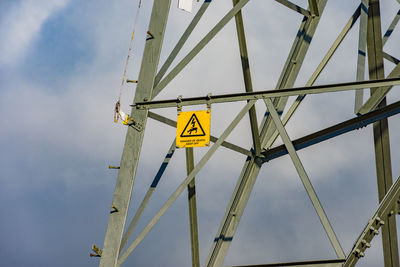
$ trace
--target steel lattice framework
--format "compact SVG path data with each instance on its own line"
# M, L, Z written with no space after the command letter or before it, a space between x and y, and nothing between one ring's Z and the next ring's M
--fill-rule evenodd
M167 0L155 0L148 30L152 36L146 42L131 115L134 121L128 128L103 249L94 249L101 258L100 267L120 266L144 238L183 191L188 187L192 266L200 266L197 224L197 216L194 178L219 147L223 146L247 157L233 193L205 263L206 266L222 266L260 170L264 163L288 154L293 163L337 257L330 260L257 265L258 266L354 266L370 245L370 241L381 231L382 235L384 262L386 266L399 267L399 258L395 216L398 212L397 204L400 194L400 177L393 182L387 118L400 113L400 101L386 106L386 94L395 86L400 84L400 61L382 50L400 18L400 9L383 36L381 32L380 0L362 0L304 87L293 88L314 34L323 15L327 0L308 0L309 8L305 9L287 0L275 0L281 4L304 16L293 44L275 89L266 91L253 91L245 34L241 10L250 0L233 0L233 6L190 52L167 73L185 43L212 2L205 0L163 65L159 69L159 62L171 1ZM128 210L148 117L176 128L175 121L153 112L149 109L230 102L245 101L244 106L219 137L211 136L212 145L198 163L194 165L193 148L186 148L187 176L132 243L128 245L128 241L155 188L176 148L173 140L165 159L131 222L126 227ZM352 251L344 252L296 151L359 128L373 123L379 205L354 244ZM245 87L245 92L241 93L152 101L166 87L234 17L235 20ZM295 140L289 138L285 126L307 94L317 94L348 90L355 90L355 117L322 130ZM312 86L357 20L360 24L358 49L357 76L355 82ZM249 149L224 141L246 114L249 114L253 147ZM256 101L264 101L267 111L259 127L255 107ZM385 58L396 65L388 76L384 76L383 62ZM297 96L296 100L282 116L290 96ZM362 89L371 88L371 96L364 102ZM366 56L368 61L369 80L364 81ZM272 147L278 136L283 140L283 145Z

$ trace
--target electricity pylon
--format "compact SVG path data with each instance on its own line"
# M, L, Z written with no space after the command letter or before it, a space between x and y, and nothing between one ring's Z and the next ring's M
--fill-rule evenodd
M395 216L398 212L397 204L400 194L400 177L393 182L387 118L400 113L400 101L386 106L386 94L395 86L400 84L400 61L384 52L382 48L392 33L400 17L399 11L385 34L381 34L380 0L362 0L304 87L294 87L305 57L326 6L328 0L308 0L309 8L305 9L287 0L275 1L304 16L275 89L266 91L253 91L243 19L241 10L250 0L233 0L233 6L190 52L167 73L172 63L208 8L212 4L211 0L204 1L169 56L159 69L159 61L171 0L155 0L148 31L152 36L146 40L131 116L133 120L128 128L114 195L103 250L95 249L101 258L100 266L120 266L144 238L183 191L188 187L192 266L200 266L197 227L197 217L194 178L219 147L223 146L247 157L235 188L205 262L205 266L222 266L253 188L261 167L269 161L288 154L307 193L337 257L331 260L285 263L284 266L354 266L365 253L373 237L382 232L384 262L385 266L399 267L398 247ZM176 148L173 142L161 167L131 222L127 225L127 215L148 117L176 128L176 122L149 110L157 108L178 107L203 104L207 105L241 101L246 103L220 137L210 136L212 144L198 163L194 165L193 148L186 148L187 176L132 243L128 245L129 238ZM324 210L315 190L299 157L297 151L370 124L373 126L379 205L356 240L352 249L346 253L343 249ZM235 20L245 87L245 93L239 93L153 101L156 96L166 87L234 17ZM307 94L318 94L349 90L355 91L355 117L322 130L295 140L290 139L285 126ZM357 72L356 81L344 83L313 86L315 82L349 31L359 19L359 34ZM246 149L225 140L247 113L249 114L251 134L253 145L251 149ZM260 126L258 125L255 104L258 100L265 103L266 111ZM388 76L384 76L383 59L391 61L396 65ZM362 89L371 88L371 96L364 102ZM297 97L284 115L289 95ZM369 81L364 79L366 56L368 60ZM284 145L272 147L278 135L283 140ZM267 266L282 266L282 263Z

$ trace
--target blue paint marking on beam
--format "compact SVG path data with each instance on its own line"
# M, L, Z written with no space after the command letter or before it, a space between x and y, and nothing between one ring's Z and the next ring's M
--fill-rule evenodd
M385 35L383 36L388 37L392 34L393 30L389 29L388 29L385 34Z
M266 117L270 116L270 114L267 110L264 115ZM277 111L278 115L281 116L282 116L283 112L284 111Z
M394 57L393 56L386 53L385 57L386 55L390 57L394 64L396 64L396 65L400 63L400 60Z
M387 118L400 113L400 101L383 108L387 111L376 110L371 112L336 125L315 133L299 139L292 141L296 151L313 145L343 134L354 130L359 129L382 119ZM262 154L266 157L262 159L263 163L282 156L288 154L288 152L284 145L268 150ZM350 124L331 131L314 138L312 138L312 135L317 134L330 128L337 127L341 125L348 123ZM364 120L360 120L360 118L365 118ZM352 120L355 122L351 123ZM309 137L309 140L306 138ZM305 139L304 141L301 139Z
M359 54L365 57L366 56L366 52L361 50L358 50L358 54Z
M304 29L300 31L298 31L297 36L297 38L301 38L303 35L303 39L308 43L311 43L312 38L313 37L305 33L305 30ZM306 19L303 19L303 21L307 19L307 17L303 17Z
M173 155L175 151L175 149L174 149L169 153L167 154L164 161L161 165L151 185L152 188L155 188L160 180L162 176L165 171L165 170L168 165L169 161L166 162L166 160L172 158Z
M223 242L229 241L230 243L233 239L233 237L226 237L222 235L219 236L221 237L216 237L214 240L214 242L218 242L220 240L225 241Z
M368 14L368 7L366 7L366 5L362 3L361 2L361 7L362 11L363 11Z

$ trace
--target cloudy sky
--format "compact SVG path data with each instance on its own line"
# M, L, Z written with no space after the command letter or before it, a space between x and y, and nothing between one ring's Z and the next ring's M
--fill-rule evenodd
M117 98L138 0L105 1L49 0L0 0L0 7L0 169L0 213L0 266L97 266L99 258L88 258L92 243L102 248L117 172L108 169L108 165L119 165L126 131L125 126L113 123L113 108ZM229 265L335 258L334 253L289 158L285 156L265 164L260 173L225 262ZM347 254L377 205L377 193L372 130L370 126L298 152L344 249ZM302 17L274 1L252 0L243 10L254 90L274 89ZM157 99L244 91L234 23L230 22L202 52L167 86ZM197 177L197 191L201 262L205 260L244 162L243 156L221 148ZM187 198L185 191L129 258L125 266L190 266L190 252ZM287 127L289 134L293 139L353 117L354 92L308 96ZM299 87L304 85L360 1L336 0L328 3L296 83ZM175 135L175 130L149 119L133 193L133 202L129 214L131 218L157 171ZM316 83L320 84L355 81L358 28L356 24ZM186 176L184 150L177 150L137 228L142 228ZM231 0L213 1L199 25L177 59L181 59L218 21L231 7ZM136 32L133 55L129 65L128 79L137 79L153 0L142 0L143 4ZM194 14L177 10L177 0L173 0L161 57L163 63ZM244 103L212 105L211 133L219 136ZM400 175L399 150L400 118L389 118L393 177ZM382 266L381 239L376 237L359 266ZM248 148L251 146L249 122L246 117L227 140ZM386 0L381 4L383 33L400 7L397 0ZM396 29L383 50L399 58L400 29ZM129 111L136 85L127 85L122 94L122 108ZM388 103L396 102L400 97L396 86L388 96ZM156 111L175 120L175 108ZM256 104L259 122L266 108L261 102ZM196 162L205 154L206 148L195 149ZM385 61L385 74L389 73L394 65ZM307 0L292 1L307 8ZM194 13L202 4L194 2Z

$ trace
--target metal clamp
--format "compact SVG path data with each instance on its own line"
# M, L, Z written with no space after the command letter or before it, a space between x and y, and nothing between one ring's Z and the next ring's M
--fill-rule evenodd
M93 244L92 247L92 251L96 254L90 253L90 257L101 257L102 253L102 250L100 248Z
M179 95L177 98L177 109L178 115L182 110L182 95Z
M206 97L207 99L207 105L206 103L207 108L207 112L208 114L211 110L211 98L212 94L210 93L208 93Z
M122 123L125 124L125 125L133 127L135 129L140 132L141 130L142 132L143 128L142 124L141 124L133 119L133 118L128 116L126 120Z

